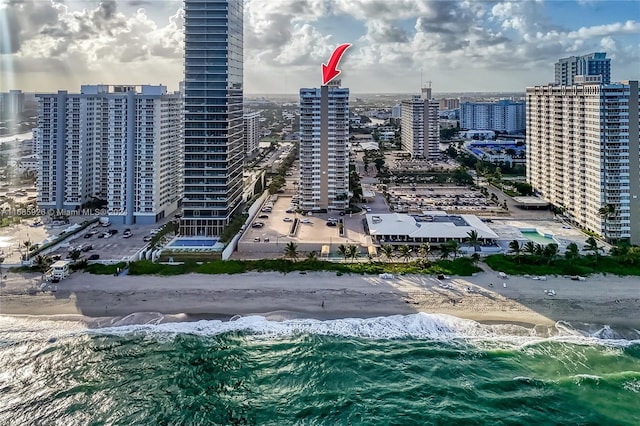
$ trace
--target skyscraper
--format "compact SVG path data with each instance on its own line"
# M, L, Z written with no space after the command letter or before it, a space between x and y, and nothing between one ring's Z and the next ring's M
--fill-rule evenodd
M422 88L422 96L418 95L414 96L411 100L402 101L401 106L401 138L402 148L410 153L414 159L431 159L435 158L440 154L439 147L440 138L439 117L439 101L431 97L431 88Z
M502 100L498 102L464 102L460 104L460 128L468 130L494 130L512 133L517 133L525 131L525 103L506 100Z
M349 156L348 151L349 129L349 88L339 88L340 80L334 80L327 85L316 88L300 88L300 135L299 156L300 160L299 205L303 211L322 210L344 210L349 204L348 192L349 188L348 169Z
M590 54L559 59L555 64L555 83L559 85L574 85L576 75L589 75L594 76L598 75L602 76L602 84L610 84L610 59L606 57L606 53L602 52L589 53Z
M244 151L246 156L250 157L258 152L258 148L260 136L260 123L261 111L246 111L243 116L244 124Z
M640 244L640 167L639 122L639 94L637 81L608 84L589 83L593 78L578 77L576 86L544 86L528 87L526 91L527 119L527 180L538 194L554 205L565 209L565 214L580 226L597 233L611 241L626 240L633 244ZM604 218L599 209L610 205L613 209Z
M177 209L181 191L182 156L181 151L181 102L179 94L168 94L165 86L129 86L83 85L79 94L70 94L63 90L53 94L38 94L38 128L34 133L40 166L37 182L39 208L74 210L95 198L106 201L107 214L115 224L145 224L154 223Z
M189 236L219 236L232 217L241 208L242 192L242 164L244 156L243 126L243 0L185 0L185 16L184 143L184 180L183 215L180 233Z

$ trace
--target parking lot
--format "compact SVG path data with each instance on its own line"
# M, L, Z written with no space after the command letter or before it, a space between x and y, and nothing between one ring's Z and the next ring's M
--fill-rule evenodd
M149 243L144 239L150 239L152 229L159 229L171 219L168 218L158 224L146 225L118 225L112 224L107 227L103 227L98 224L94 226L87 228L84 232L80 232L64 242L59 248L50 254L51 256L58 255L63 259L68 255L70 251L79 247L85 248L86 252L82 250L82 258L88 259L93 255L97 255L99 260L127 260L138 252ZM109 231L118 231L106 239L99 236ZM124 232L127 228L131 230L131 236L127 238L124 237ZM86 250L86 246L91 246L91 250ZM60 231L65 228L61 226Z
M452 213L464 213L480 215L495 214L504 212L501 206L496 204L480 192L464 186L446 185L406 185L402 186L390 186L388 190L390 197L390 202L396 212L411 213L418 213L425 210L443 210Z
M292 196L272 196L272 202L267 201L264 206L271 206L271 212L258 212L254 220L244 233L238 245L238 252L249 257L253 254L268 253L282 255L287 242L295 242L298 246L298 251L302 253L313 251L320 252L323 245L331 245L331 251L335 251L340 244L363 244L365 240L362 223L362 214L347 215L341 216L338 212L330 213L314 213L309 216L296 213L291 210ZM337 221L342 220L346 235L341 238ZM295 234L290 235L296 217L299 221ZM337 226L327 226L327 222L335 222ZM256 228L255 222L264 224Z

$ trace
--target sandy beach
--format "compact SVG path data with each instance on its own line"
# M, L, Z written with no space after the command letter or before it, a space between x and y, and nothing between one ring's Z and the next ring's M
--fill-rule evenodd
M408 275L385 279L374 276L346 275L338 276L334 273L318 272L284 274L275 272L256 272L236 275L202 275L194 274L171 277L143 276L104 276L76 273L59 284L56 292L27 292L39 282L39 275L8 274L0 290L0 315L30 315L85 319L91 325L102 325L101 318L123 317L133 313L186 314L188 319L205 318L229 318L235 315L263 315L270 319L307 318L328 319L354 317L362 318L419 312L447 314L483 322L500 322L550 326L559 321L594 323L640 328L640 279L636 277L594 276L580 282L561 277L547 277L546 282L524 277L500 278L496 272L484 272L472 277L453 277L442 280L427 275ZM553 289L556 295L548 296L548 289Z

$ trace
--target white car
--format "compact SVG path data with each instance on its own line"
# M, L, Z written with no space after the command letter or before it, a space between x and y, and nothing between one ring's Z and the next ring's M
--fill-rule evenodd
M303 219L302 218L301 223L306 224L313 224L313 222L309 219Z
M292 218L288 217L286 217L282 220L286 222L291 222L293 221Z
M326 220L329 222L337 222L338 220L339 219L332 217L330 217Z

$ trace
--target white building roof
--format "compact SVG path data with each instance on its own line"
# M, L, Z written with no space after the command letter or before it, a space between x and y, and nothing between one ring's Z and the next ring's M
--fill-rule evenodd
M467 238L470 231L475 230L481 239L497 239L498 235L476 216L472 215L444 215L439 212L433 212L438 214L430 215L438 220L432 221L417 221L414 217L409 215L396 213L390 214L367 214L366 217L371 235L391 235L408 236L412 238L442 238L449 239L458 238L462 239Z

